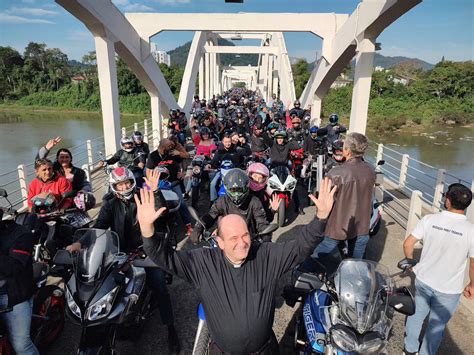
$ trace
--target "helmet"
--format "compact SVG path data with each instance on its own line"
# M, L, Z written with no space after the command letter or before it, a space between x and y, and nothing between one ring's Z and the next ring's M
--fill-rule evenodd
M123 150L127 152L131 152L134 148L133 149L134 141L129 137L123 137L120 142ZM126 146L127 144L131 144L132 146L132 148L125 148L125 144Z
M76 196L74 198L74 203L75 205L79 210L86 211L94 207L96 203L96 200L93 194L89 192L78 192Z
M259 191L265 188L269 175L269 171L268 169L264 164L260 163L251 163L247 169L247 174L249 178L249 188L253 191ZM259 174L263 176L264 176L264 181L260 182L255 181L250 177L255 173Z
M318 130L318 127L316 126L312 126L309 131L311 135L312 134L316 134Z
M295 100L293 105L294 105L295 108L299 108L301 105L299 100Z
M205 107L206 105L206 100L205 99L201 99L200 101L201 107Z
M176 116L178 113L179 112L175 109L170 109L169 111L169 115L172 116Z
M141 132L137 131L135 131L132 136L133 140L136 144L141 144L143 141L143 136Z
M199 133L202 140L203 135L206 134L209 136L210 136L211 132L209 128L205 127L201 127Z
M123 167L119 167L112 170L109 176L109 185L112 191L120 197L126 200L130 200L132 198L136 185L135 177L132 172L128 169ZM124 181L131 181L131 187L124 191L117 191L117 184Z
M344 161L345 158L344 157L342 154L343 147L344 145L344 141L341 139L337 139L339 140L335 140L332 144L332 147L333 157L335 161L340 162Z
M243 114L243 111L241 107L238 107L236 110L236 114L240 114L238 113Z
M249 194L249 179L245 172L237 168L235 168L228 171L226 175L224 176L223 181L226 191L227 196L237 205L241 205Z
M286 138L287 136L287 134L285 130L279 130L274 133L274 138Z
M194 100L199 100L199 95L194 95Z
M273 129L278 129L279 127L278 123L274 122L270 122L272 123L269 123L267 127L269 131Z
M330 115L329 120L331 124L332 125L336 125L338 122L339 118L338 114L334 113Z

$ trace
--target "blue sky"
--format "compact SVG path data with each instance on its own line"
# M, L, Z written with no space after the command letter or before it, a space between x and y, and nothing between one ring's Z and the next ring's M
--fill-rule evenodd
M382 43L381 54L389 56L399 55L419 58L432 63L438 62L443 57L453 60L474 60L474 0L425 0L381 33L377 41ZM94 49L93 38L83 24L53 1L37 0L1 0L0 5L0 45L13 47L22 52L29 41L44 42L50 47L58 47L72 59L80 60L87 51ZM244 4L225 4L223 0L113 0L122 12L282 12L322 12L353 13L359 1L351 0L244 0ZM285 33L289 55L295 57L304 57L312 62L321 46L321 40L311 34L301 33ZM164 32L153 39L164 50L170 50L192 39L192 32Z

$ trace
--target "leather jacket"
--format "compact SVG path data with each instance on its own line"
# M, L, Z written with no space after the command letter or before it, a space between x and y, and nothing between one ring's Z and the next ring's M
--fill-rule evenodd
M340 240L345 240L368 234L370 226L370 218L372 207L372 198L375 181L375 172L373 167L368 163L359 158L353 158L330 170L327 176L337 185L337 190L335 196L335 202L326 226L325 235L333 239Z

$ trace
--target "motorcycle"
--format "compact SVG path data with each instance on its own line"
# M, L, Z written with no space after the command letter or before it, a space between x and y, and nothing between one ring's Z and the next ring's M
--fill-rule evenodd
M288 209L290 200L294 192L296 187L297 181L290 173L289 169L285 166L278 166L270 170L270 177L267 184L266 191L267 195L271 198L276 194L281 199L277 214L278 214L278 224L280 228L284 225L286 216L286 210Z
M407 315L412 315L415 311L414 299L407 287L397 288L394 284L394 278L404 273L410 265L401 261L398 265L403 271L390 276L387 268L379 263L367 260L345 259L340 265L333 278L323 272L319 274L311 273L301 273L296 269L293 275L293 284L285 288L283 295L287 304L292 307L298 302L304 303L297 320L295 328L294 347L301 354L362 354L383 352L387 344L392 326L394 311Z
M65 306L64 291L59 285L49 282L49 276L55 274L54 266L50 266L38 258L35 245L35 256L33 260L33 279L35 286L33 297L32 319L31 326L30 335L33 342L38 349L43 350L53 343L59 336L63 329L65 321ZM0 323L0 354L4 355L9 354L13 354L13 350L8 340L6 329L3 329ZM0 196L6 199L11 207L2 209L13 219L20 216L10 203L6 190L0 188ZM0 313L10 311L13 309L2 309Z
M192 352L193 355L198 355L207 354L210 341L211 340L209 330L207 326L204 309L201 302L198 307L198 316L199 320ZM203 240L208 244L207 248L217 248L218 246L216 239L216 235L207 230L204 223L200 218L194 208L190 207L189 209L192 216L197 222L201 224L204 229ZM260 233L252 237L252 242L261 243L268 239L265 237L270 235L280 227L276 224L270 224Z
M191 163L192 176L191 177L191 203L194 208L197 208L199 200L200 191L201 187L201 183L203 179L208 178L208 175L205 170L205 166L209 163L209 159L203 155L195 156Z
M73 274L66 286L67 315L76 323L81 324L81 334L79 343L78 354L115 354L115 342L118 331L127 330L129 337L134 338L138 337L143 329L143 325L151 314L151 291L146 286L146 275L143 265L138 262L141 254L139 250L128 255L120 251L118 234L109 230L89 229L80 229L74 234L75 240L81 240L82 249L72 255L66 250L61 250L54 256L54 263L58 265L72 266Z

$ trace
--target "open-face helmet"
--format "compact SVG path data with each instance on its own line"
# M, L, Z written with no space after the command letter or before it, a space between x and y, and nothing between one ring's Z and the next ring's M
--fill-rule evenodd
M120 142L123 150L127 152L129 152L133 151L134 147L134 141L129 137L123 137Z

